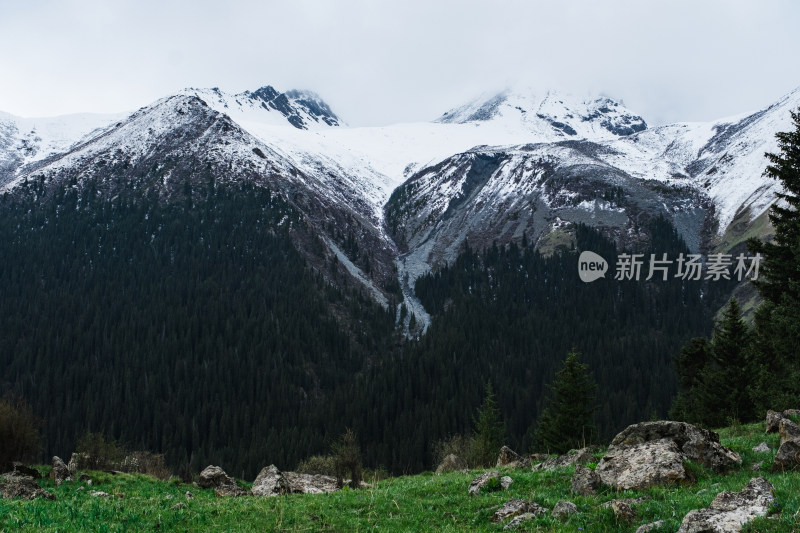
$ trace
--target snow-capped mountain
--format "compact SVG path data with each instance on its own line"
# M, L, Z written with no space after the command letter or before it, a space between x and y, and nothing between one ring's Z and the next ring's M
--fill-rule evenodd
M11 180L15 174L53 155L65 152L76 143L94 136L110 125L125 118L129 113L109 114L92 114L86 113L60 116L56 117L24 118L0 112L0 186Z
M754 220L773 202L779 185L761 175L766 165L763 152L776 150L775 132L791 129L789 110L800 106L800 89L760 111L710 123L686 123L648 128L643 118L606 96L579 98L550 91L541 95L517 89L483 97L454 109L433 122L362 128L347 127L321 98L307 91L281 91L268 86L234 95L217 89L189 89L162 99L126 117L81 115L35 121L0 114L0 190L13 194L19 184L33 178L50 183L93 184L111 196L122 187L155 192L163 202L181 195L188 184L198 190L210 179L223 183L249 182L279 191L299 211L327 251L314 257L306 237L297 241L315 265L335 257L346 275L384 304L391 300L387 287L399 282L407 303L424 325L426 313L413 294L414 280L427 270L454 258L464 240L477 247L526 237L546 251L570 244L570 222L583 222L599 228L625 245L637 246L648 236L641 230L652 216L669 218L693 250L710 250L734 221Z
M498 94L481 97L469 103L446 112L436 122L458 124L472 123L479 126L485 123L501 126L511 130L522 129L529 132L536 138L536 142L551 142L566 139L584 139L599 140L628 135L644 130L647 126L643 119L626 108L621 103L606 97L578 98L572 95L548 91L542 95L523 89L509 89Z

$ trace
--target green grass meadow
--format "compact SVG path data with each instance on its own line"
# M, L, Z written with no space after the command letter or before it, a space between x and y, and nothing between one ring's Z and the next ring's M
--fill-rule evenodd
M665 524L654 532L675 532L685 514L693 509L706 507L721 490L740 491L752 477L763 475L775 486L776 504L768 516L752 522L744 531L800 532L800 472L770 473L769 468L779 443L778 435L765 435L762 423L723 429L720 433L723 443L743 455L743 467L727 475L717 475L698 465L689 465L698 478L697 485L655 488L639 491L617 491L605 488L595 496L576 496L569 493L573 469L533 472L528 469L500 470L515 481L508 490L470 496L467 491L470 481L481 472L434 474L430 473L392 478L373 483L372 488L317 495L291 495L269 498L244 497L234 498L216 498L212 490L146 476L89 472L93 483L69 482L57 487L48 479L39 481L42 486L56 495L57 501L43 500L25 501L0 499L0 531L61 532L84 531L110 532L123 531L216 531L247 532L282 531L367 532L426 532L501 531L504 524L491 523L493 513L510 498L524 498L551 509L560 499L574 502L580 511L562 522L547 515L523 524L517 531L592 532L633 532L642 524L663 520ZM633 505L638 517L631 523L619 522L609 508L600 505L615 498L633 498L644 497L644 502ZM755 453L750 449L765 440L774 451L768 453ZM94 490L106 491L112 497L100 498L89 495ZM764 465L755 473L751 467L762 460ZM186 490L193 492L194 499L186 500Z

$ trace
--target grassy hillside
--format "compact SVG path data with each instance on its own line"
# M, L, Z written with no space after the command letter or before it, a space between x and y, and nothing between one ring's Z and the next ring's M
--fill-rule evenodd
M691 466L699 479L696 485L635 491L602 490L596 497L570 495L571 468L550 472L532 472L528 469L505 470L515 481L508 490L471 497L467 492L468 484L480 472L436 474L427 473L378 481L369 489L321 495L294 495L270 498L216 498L212 492L172 480L167 482L140 475L116 475L91 471L93 486L68 482L56 488L49 480L41 481L42 486L56 495L57 500L14 501L0 499L0 531L342 531L403 531L500 531L504 525L490 522L494 512L510 498L530 499L550 509L560 500L573 501L580 511L563 522L544 516L523 525L519 531L608 531L633 532L639 525L664 519L664 526L652 531L675 532L687 511L707 506L721 490L740 491L752 477L763 474L774 486L778 504L770 516L753 522L746 531L800 531L800 473L771 474L769 467L779 443L778 435L764 435L764 423L720 430L722 442L743 455L742 468L728 475L718 475L695 465ZM646 500L633 506L638 515L633 523L618 522L610 509L599 505L614 498L639 498ZM768 453L755 453L750 449L765 440L774 451ZM108 498L91 497L92 490L101 490L113 495ZM761 460L763 465L756 473L750 469ZM195 497L187 501L185 493L189 489Z

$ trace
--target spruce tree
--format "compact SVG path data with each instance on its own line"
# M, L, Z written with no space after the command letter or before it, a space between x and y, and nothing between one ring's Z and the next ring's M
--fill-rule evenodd
M775 230L773 242L763 242L753 238L748 241L749 250L764 257L759 280L754 284L765 301L757 310L755 316L752 382L749 387L750 397L760 411L795 407L800 397L800 313L800 108L791 114L795 127L794 131L776 133L780 152L764 154L770 162L764 174L781 182L783 192L777 195L779 199L770 209L769 218Z
M505 438L505 428L500 411L498 407L491 383L487 382L485 397L474 419L475 429L470 448L471 462L476 466L493 466Z
M699 418L700 404L698 393L703 373L710 361L711 355L711 348L710 341L704 337L692 338L682 349L679 356L673 360L679 376L679 391L669 412L670 419L693 422Z
M698 422L713 427L721 427L735 420L744 421L751 421L754 416L747 392L748 381L750 377L748 356L751 340L750 330L742 317L742 312L737 300L733 297L730 301L712 338L709 363L701 373L697 398L699 402Z
M540 415L533 436L533 450L562 453L574 448L580 448L592 442L595 436L596 429L592 422L593 415L597 408L594 395L596 386L588 370L588 365L581 363L577 352L571 351L565 359L563 368L557 372L554 382L549 387L548 405Z

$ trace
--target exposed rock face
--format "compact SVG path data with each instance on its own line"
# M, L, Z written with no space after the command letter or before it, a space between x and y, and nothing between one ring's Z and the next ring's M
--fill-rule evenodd
M52 461L52 468L50 472L50 478L58 485L59 485L66 481L71 481L71 474L66 464L57 456L53 456Z
M556 457L551 457L536 465L531 470L552 470L566 467L578 464L585 464L591 462L593 458L592 452L593 448L588 447L577 450L571 450L566 454Z
M280 495L290 492L289 484L283 474L279 471L275 465L271 465L261 470L253 484L251 491L254 496L264 496L268 497Z
M554 518L561 519L565 518L570 515L578 512L577 506L574 503L562 500L562 501L557 502L551 513Z
M743 525L755 518L766 514L770 504L774 501L773 486L763 478L753 478L742 491L735 493L724 491L717 496L707 509L689 511L683 520L678 533L725 533L741 531Z
M224 485L236 485L234 479L228 476L223 469L217 466L209 465L199 474L198 485L202 488L215 488Z
M468 490L470 495L476 495L480 494L481 490L493 479L499 479L500 475L497 471L488 471L473 479L470 485Z
M716 472L720 472L741 464L741 457L736 453L720 444L718 434L692 425L684 422L666 421L652 421L632 425L621 432L612 440L609 450L613 447L624 445L635 445L665 439L673 441L681 452L687 459L700 463Z
M575 471L571 483L571 491L574 493L584 495L594 495L601 481L599 476L594 470L579 464L575 466Z
M52 500L56 499L52 493L42 489L32 477L24 476L11 478L4 482L0 482L0 497L8 499L17 499L32 500L36 498L44 498Z
M508 490L508 489L511 485L513 483L513 479L508 476L504 476L500 478L500 484L502 489L504 490Z
M498 467L505 466L515 468L522 468L530 466L530 460L516 453L507 446L503 446L500 450L496 465Z
M70 460L68 464L68 469L72 475L76 474L78 470L85 469L87 464L88 464L89 458L88 454L76 452L74 452L71 456Z
M466 461L457 455L455 454L448 454L438 466L435 472L438 474L449 471L453 471L464 470L468 468Z
M774 459L772 469L774 472L789 471L789 470L800 471L800 438L783 441Z
M316 494L336 492L338 489L336 478L330 476L306 474L291 472L283 472L282 474L288 486L288 492L295 493L301 493Z
M656 441L630 445L619 445L610 447L606 455L597 466L596 473L604 484L620 489L640 489L657 485L684 482L689 480L689 476L683 465L684 458L675 442L665 438Z
M787 418L783 418L779 423L778 429L780 436L782 444L789 440L800 439L800 426L799 426L791 420Z
M520 499L511 499L504 504L493 516L491 521L496 523L504 521L510 518L518 516L527 513L533 514L533 515L546 513L548 511L534 502Z

